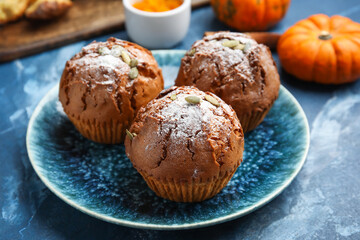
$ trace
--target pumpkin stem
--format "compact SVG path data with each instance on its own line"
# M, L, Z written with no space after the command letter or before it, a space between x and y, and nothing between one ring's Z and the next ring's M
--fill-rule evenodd
M333 36L327 31L321 31L319 36L318 37L319 39L324 40L329 40L333 38Z

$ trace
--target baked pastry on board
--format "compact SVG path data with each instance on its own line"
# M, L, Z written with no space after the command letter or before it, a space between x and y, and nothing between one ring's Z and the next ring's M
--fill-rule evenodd
M94 42L83 48L81 52L77 54L67 62L60 81L59 99L68 117L83 136L99 143L120 143L124 140L125 134L125 129L129 128L138 110L144 105L157 96L164 86L162 72L150 51L136 44L114 38L110 38L105 42Z
M277 99L280 86L280 81L276 66L271 54L269 48L262 44L259 44L249 36L244 34L231 32L218 32L211 35L206 36L201 40L196 41L188 52L182 59L180 69L175 84L178 86L186 85L191 86L195 86L201 90L214 93L234 108L241 123L244 132L250 131L260 124L276 99Z
M0 0L0 24L3 24L12 21L16 20L22 17L30 1L31 0Z
M55 18L60 16L67 12L68 10L73 4L71 0L0 0L0 25L9 22L14 21L20 18L25 14L26 18L33 19L46 20Z
M32 19L46 20L51 19L58 17L62 15L69 10L69 9L73 4L71 0L32 0L30 5L26 10L25 14L27 18Z
M129 131L125 141L126 153L133 165L143 177L149 186L158 196L178 202L199 202L214 196L228 183L242 161L244 146L244 135L239 121L234 110L217 96L211 93L205 93L194 87L172 87L161 92L157 98L151 101L139 111Z

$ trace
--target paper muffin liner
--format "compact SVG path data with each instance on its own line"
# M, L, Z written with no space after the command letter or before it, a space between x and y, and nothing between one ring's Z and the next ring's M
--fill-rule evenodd
M123 127L123 123L119 121L115 121L111 120L106 122L106 121L99 122L94 119L93 120L76 118L75 116L67 115L76 128L84 137L89 139L95 142L106 144L110 144L123 143L125 136Z
M151 190L155 192L157 196L170 200L177 202L200 202L213 197L223 189L231 179L234 174L240 163L231 171L226 172L223 176L205 180L199 179L192 179L189 181L184 181L173 179L157 179L149 175L144 172L139 172L142 176Z
M244 133L245 133L254 129L262 122L271 108L277 98L275 98L268 106L261 111L253 111L249 114L242 114L244 115L237 114L238 118L240 122Z
M256 128L263 120L269 111L271 107L271 106L268 108L267 108L260 112L261 111L254 111L250 114L238 115L239 120L243 129L243 131L244 133L252 130Z

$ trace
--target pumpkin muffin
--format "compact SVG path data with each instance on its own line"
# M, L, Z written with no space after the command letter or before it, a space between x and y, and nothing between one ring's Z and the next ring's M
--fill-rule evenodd
M244 138L242 128L234 110L218 97L211 93L205 93L194 87L173 87L161 92L157 98L151 101L139 111L129 131L125 141L126 153L133 165L142 176L152 190L159 196L176 202L198 202L213 197L225 187L242 161L244 145Z
M280 81L276 66L269 49L265 45L259 44L254 40L245 34L229 32L219 32L206 36L201 40L197 41L193 44L191 49L182 59L180 69L175 84L178 86L186 85L195 86L201 90L214 93L234 108L241 123L244 132L250 131L260 124L276 99L277 99L280 86Z
M2 24L19 19L21 17L22 17L29 3L29 0L0 0L0 24Z
M70 8L73 4L71 0L32 0L31 5L27 9L25 13L26 17L30 19L35 19L46 20L58 17L62 15L70 9Z
M152 99L157 96L162 89L164 84L161 70L158 66L156 61L150 51L136 44L114 38L110 38L105 42L94 42L83 48L81 52L77 54L67 62L60 81L59 98L65 112L71 121L83 136L96 142L103 143L119 143L123 141L125 136L125 131L130 125L140 107L146 104Z

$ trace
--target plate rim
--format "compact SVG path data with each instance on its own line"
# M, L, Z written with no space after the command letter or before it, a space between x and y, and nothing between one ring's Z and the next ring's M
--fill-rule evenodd
M305 124L306 132L305 134L306 146L298 168L293 172L289 178L285 181L274 191L266 197L262 199L257 203L246 208L228 215L194 223L176 224L172 224L166 225L162 224L140 223L108 216L94 211L82 206L79 204L68 198L55 188L45 176L41 174L40 168L36 163L35 158L30 150L30 136L36 117L38 116L50 97L54 94L53 92L58 91L59 84L57 84L50 89L37 105L30 118L26 134L26 147L29 159L30 162L34 170L40 179L50 191L66 203L86 214L101 220L116 224L134 228L144 229L165 230L177 230L199 228L222 223L244 216L260 208L274 199L288 187L301 170L306 160L310 144L310 130L308 120L304 111L299 103L296 99L285 87L281 85L280 88L293 102L299 111L301 117ZM184 50L153 50L153 54L165 54L174 53L178 54L187 52Z

